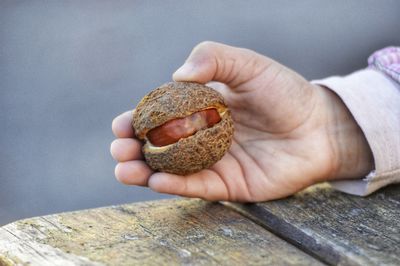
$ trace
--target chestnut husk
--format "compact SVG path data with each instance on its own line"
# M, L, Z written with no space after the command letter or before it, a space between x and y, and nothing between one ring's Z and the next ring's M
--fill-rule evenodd
M202 84L186 82L171 82L162 85L151 92L140 101L133 113L133 120L132 124L137 138L141 139L145 142L142 149L146 162L153 170L158 171L182 175L190 174L210 167L222 158L229 148L231 144L234 130L231 114L221 94L213 89ZM216 108L221 117L221 121L211 127L197 131L194 135L181 139L172 144L160 147L155 146L145 137L148 131L176 118L182 118L202 110L211 108Z

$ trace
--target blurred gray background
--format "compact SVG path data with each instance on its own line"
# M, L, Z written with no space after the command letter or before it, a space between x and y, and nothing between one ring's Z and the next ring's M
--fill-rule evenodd
M160 84L170 80L172 72L181 65L193 46L204 40L212 40L252 49L282 62L310 79L320 78L336 74L345 74L366 66L366 59L371 52L388 45L400 45L400 0L324 1L319 0L299 1L85 1L9 1L1 0L0 8L0 225L21 218L65 211L160 198L164 196L139 187L130 187L119 184L114 178L114 162L109 153L109 146L113 138L110 127L112 119L118 114L133 107L144 94Z

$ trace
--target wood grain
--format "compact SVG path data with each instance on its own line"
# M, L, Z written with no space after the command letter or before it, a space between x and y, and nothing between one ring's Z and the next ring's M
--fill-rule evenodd
M317 260L284 241L243 216L217 203L209 203L199 200L182 199L139 203L52 215L19 221L0 228L0 265L139 265L265 265L322 265Z
M243 205L226 203L226 204L285 239L309 253L330 264L351 265L400 265L400 185L391 186L365 198L342 193L334 190L327 185L318 185L287 199L258 204L251 204Z

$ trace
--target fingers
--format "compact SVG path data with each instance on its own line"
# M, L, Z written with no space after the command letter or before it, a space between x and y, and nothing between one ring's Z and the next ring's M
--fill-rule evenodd
M221 200L228 200L229 196L227 188L222 180L215 171L207 170L202 170L200 172L186 176L182 176L165 173L156 173L151 176L148 182L148 186L153 190L160 193L164 193L190 197L196 197L212 201Z
M153 172L149 167L144 161L137 160L135 161L131 161L118 163L115 169L115 175L118 181L124 184L129 185L147 186L148 180L150 176Z
M112 130L115 136L119 138L130 138L134 137L134 133L132 125L132 111L128 111L120 115L115 118L114 119L112 123Z
M234 88L256 77L272 64L280 65L273 60L249 50L230 46L213 42L202 42L194 48L183 66L178 69L173 75L173 79L177 81L189 81L201 83L206 83L210 81L218 81L227 84L229 87Z
M111 144L110 150L112 157L116 160L120 162L124 162L126 161L142 159L142 155L141 150L142 144L138 140L130 138L121 138L113 141Z
M141 148L142 144L137 139L133 139L134 135L134 131L132 127L132 111L128 111L114 118L112 125L112 130L116 137L120 138L113 141L110 148L110 152L115 160L119 161L115 169L115 176L120 182L129 185L133 185L146 186L149 178L153 171L149 167L142 159Z

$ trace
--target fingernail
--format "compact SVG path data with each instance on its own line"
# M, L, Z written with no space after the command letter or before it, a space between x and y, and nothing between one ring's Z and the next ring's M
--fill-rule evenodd
M173 77L176 80L184 80L188 79L193 72L193 65L189 63L185 63L178 69L174 72Z

